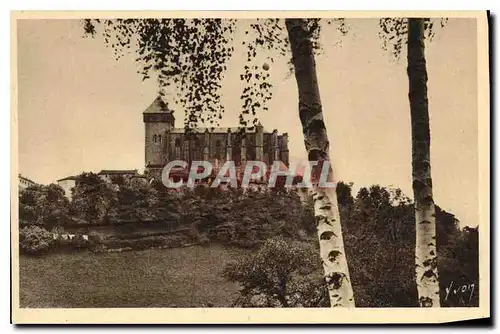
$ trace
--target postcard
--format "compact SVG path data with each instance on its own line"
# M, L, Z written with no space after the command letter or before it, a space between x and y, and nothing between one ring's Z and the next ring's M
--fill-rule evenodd
M461 12L238 11L230 12L25 11L12 13L12 160L12 322L16 324L91 324L438 323L490 317L490 150L489 15L487 11Z

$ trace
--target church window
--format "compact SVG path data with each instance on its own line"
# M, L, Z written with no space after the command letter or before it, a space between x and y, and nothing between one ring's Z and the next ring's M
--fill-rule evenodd
M179 138L176 138L175 141L175 145L176 147L180 147L180 142Z
M160 144L162 140L162 136L160 135L158 135L158 141Z
M157 135L155 135L157 134L153 135L153 142L155 142L156 144L157 140Z

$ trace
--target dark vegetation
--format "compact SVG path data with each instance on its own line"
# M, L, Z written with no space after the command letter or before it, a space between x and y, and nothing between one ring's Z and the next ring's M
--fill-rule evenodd
M73 286L77 294L116 294L115 287L127 281L133 267L114 268L106 259L114 263L118 259L146 256L142 252L111 254L110 251L143 250L161 263L170 251L177 254L184 249L186 258L192 255L189 245L205 245L196 249L213 249L218 243L219 255L207 260L200 253L200 260L206 262L208 276L206 283L226 277L226 284L239 287L239 294L233 295L232 292L206 301L214 306L328 307L328 300L324 287L311 202L302 202L295 192L282 190L243 192L241 189L222 190L200 187L182 192L169 190L159 183L150 184L142 180L113 179L113 182L104 182L96 174L81 174L70 203L64 196L62 188L55 185L30 187L20 194L20 251L27 255L21 258L21 290L27 288L28 279L36 281L52 270L45 267L56 259L69 265L60 267L53 277L62 287L82 280L92 280L98 270L108 271L108 265L115 269L107 281L98 284L109 286L110 291L96 292L85 284ZM344 239L357 307L417 307L414 273L415 224L414 223L413 203L398 190L376 186L361 188L355 197L351 194L352 186L341 182L337 188ZM440 276L442 306L478 306L478 228L460 228L454 215L436 207L438 270ZM163 282L146 274L140 278L145 286L159 284L155 289L175 290L180 287L166 279ZM83 307L112 307L111 299L106 301L89 298L86 302L75 302ZM81 259L80 274L73 283L58 282L70 274L65 271L74 271L76 258ZM454 289L475 284L467 293L446 293L451 283ZM205 284L205 279L200 276L190 278L200 280L200 295L215 287ZM186 301L166 300L161 303L158 301L153 304L190 306ZM186 259L186 272L196 271L197 259ZM137 307L149 306L142 298L135 305L132 298L123 304ZM53 236L69 232L76 235L71 241ZM50 306L67 305L59 298ZM237 257L222 255L240 249ZM26 302L25 305L46 305L47 302ZM178 250L156 250L152 248L178 248ZM36 284L53 284L46 279ZM156 268L158 264L151 260L147 263ZM65 294L71 301L68 290Z

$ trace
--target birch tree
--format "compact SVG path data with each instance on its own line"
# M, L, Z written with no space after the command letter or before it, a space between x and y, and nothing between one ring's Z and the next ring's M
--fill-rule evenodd
M311 29L304 19L286 19L286 26L291 46L293 66L299 94L299 114L303 130L305 145L308 156L308 160L318 162L313 173L313 181L314 187L312 192L317 229L320 246L320 254L322 261L329 293L331 306L354 307L354 296L343 241L337 197L335 189L322 186L318 184L318 178L325 163L328 164L328 179L332 182L332 175L329 156L329 142L323 116L312 42Z
M394 56L399 57L403 45L406 41L407 49L407 69L409 84L409 98L411 121L412 162L412 183L415 205L415 215L416 231L415 254L416 282L418 294L418 302L421 307L440 307L439 277L437 266L436 229L435 208L432 189L431 164L430 157L430 141L429 108L427 92L427 82L428 76L426 67L425 48L425 38L431 39L434 34L433 30L434 20L422 18L411 18L407 19L387 18L380 21L385 47L392 44ZM446 22L444 18L441 22L442 27Z

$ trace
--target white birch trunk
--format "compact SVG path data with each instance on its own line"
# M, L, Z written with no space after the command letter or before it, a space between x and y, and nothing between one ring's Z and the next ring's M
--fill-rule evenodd
M292 52L294 69L298 87L299 101L299 113L303 129L306 149L308 153L309 161L319 161L313 181L316 185L322 167L321 163L329 160L329 143L324 123L317 79L315 63L312 46L306 22L302 19L285 19ZM328 288L331 307L355 307L354 298L343 241L336 193L335 188L315 187L312 190L321 257L323 264L325 278ZM328 181L332 180L331 168Z
M439 285L437 265L435 208L433 199L430 157L430 134L427 89L427 77L424 38L424 19L408 19L408 61L409 95L411 115L412 141L412 167L413 189L415 201L416 235L415 261L416 265L416 281L420 307L440 307Z

